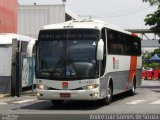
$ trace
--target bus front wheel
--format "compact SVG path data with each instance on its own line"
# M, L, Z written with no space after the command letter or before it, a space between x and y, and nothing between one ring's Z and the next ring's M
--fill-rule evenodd
M133 83L132 88L129 92L130 95L133 96L135 95L136 84L136 80L134 79Z
M107 97L102 99L102 103L105 105L110 105L111 101L112 103L113 90L113 85L110 83L106 92L107 92Z

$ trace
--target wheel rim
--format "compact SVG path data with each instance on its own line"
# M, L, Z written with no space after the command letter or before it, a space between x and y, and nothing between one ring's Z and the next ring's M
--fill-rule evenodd
M133 85L132 90L134 94L135 91L135 85Z
M110 86L108 89L108 99L112 98L111 97L112 92Z

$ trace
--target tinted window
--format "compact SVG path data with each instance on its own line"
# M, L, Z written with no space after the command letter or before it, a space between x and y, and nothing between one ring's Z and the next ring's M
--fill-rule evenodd
M124 53L124 37L123 33L119 33L119 32L108 29L107 31L108 35L107 33L108 39L108 53L110 54L123 55Z
M108 54L123 55L134 55L138 56L141 55L141 42L140 38L133 36L132 36L128 34L123 33L116 31L108 29L107 30L107 36L108 44L107 42L108 46L107 44L108 48Z
M99 30L93 29L65 29L63 30L44 30L40 31L39 37L38 41L39 41L37 52L36 67L36 77L42 78L53 79L62 79L62 80L66 79L66 80L70 79L89 78L93 78L98 76L97 70L96 55L96 45L99 39L100 35L100 34Z

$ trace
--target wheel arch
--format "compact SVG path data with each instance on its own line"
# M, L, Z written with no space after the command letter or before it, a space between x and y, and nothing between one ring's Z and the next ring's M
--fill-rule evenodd
M107 85L108 87L111 83L112 86L112 90L115 90L113 89L114 87L113 81L112 77L109 77Z
M133 86L134 84L136 89L136 75L134 75L133 80Z

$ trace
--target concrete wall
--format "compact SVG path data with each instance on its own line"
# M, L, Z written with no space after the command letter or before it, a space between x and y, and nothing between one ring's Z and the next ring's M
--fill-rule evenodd
M18 5L17 0L0 0L0 33L17 33L17 13Z

